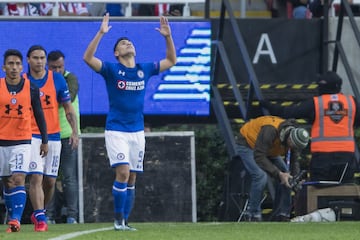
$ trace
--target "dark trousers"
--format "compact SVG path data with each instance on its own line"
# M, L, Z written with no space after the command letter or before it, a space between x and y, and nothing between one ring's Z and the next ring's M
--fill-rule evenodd
M355 163L355 153L347 152L333 152L331 153L312 153L312 156L310 166L310 177L312 181L324 180L329 181L339 181L342 173L347 162L348 166L344 177L342 182L349 182L353 181L354 177Z

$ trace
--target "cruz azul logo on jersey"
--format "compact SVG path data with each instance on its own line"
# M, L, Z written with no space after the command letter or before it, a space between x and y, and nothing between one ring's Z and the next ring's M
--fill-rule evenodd
M121 79L117 81L117 88L123 90L135 91L139 91L144 90L145 86L145 81L143 80L144 74L142 70L138 70L137 74L139 81L128 81L124 79ZM125 75L124 73L123 75Z
M335 123L337 123L341 121L344 117L348 115L348 109L344 109L344 106L342 102L338 101L331 101L328 103L328 107L329 108L325 109L325 116L329 116L331 120Z
M51 104L50 103L50 96L48 95L44 95L46 94L42 91L40 91L40 98L44 100L42 101L47 105Z
M14 105L17 104L17 99L16 98L12 98L10 102L12 102L10 103Z

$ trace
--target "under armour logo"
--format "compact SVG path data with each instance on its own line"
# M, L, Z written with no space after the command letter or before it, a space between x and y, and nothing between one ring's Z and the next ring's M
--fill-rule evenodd
M18 115L21 115L22 113L22 111L21 111L23 108L22 104L21 106L20 104L16 110L18 111Z
M18 116L19 115L21 115L24 113L22 112L23 106L21 105L17 105L19 106L15 109L12 109L8 103L7 105L5 105L6 110L5 111L6 114L11 114L9 113L13 110L17 111Z
M9 114L12 109L11 109L9 104L5 105L6 108L5 113L8 114Z
M44 103L45 101L46 105L49 105L50 103L50 99L49 101L50 97L49 95L45 95Z
M121 70L119 70L118 74L124 76L125 76L125 72Z

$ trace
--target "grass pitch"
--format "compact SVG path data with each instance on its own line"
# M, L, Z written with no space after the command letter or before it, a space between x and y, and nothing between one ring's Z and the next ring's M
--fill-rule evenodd
M7 226L5 225L0 226L0 240L12 239L21 240L64 240L68 239L81 240L110 240L114 239L129 240L228 240L242 239L251 240L296 240L300 239L313 240L320 240L324 239L329 240L358 240L360 235L360 222L298 223L285 223L267 222L257 223L216 222L212 223L134 223L131 225L139 230L135 232L114 231L111 223L99 223L70 225L64 224L49 225L49 231L39 233L33 231L33 225L23 224L19 233L5 233Z

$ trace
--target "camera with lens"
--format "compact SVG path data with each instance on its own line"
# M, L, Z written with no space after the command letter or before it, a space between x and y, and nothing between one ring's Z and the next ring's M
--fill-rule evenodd
M293 176L293 178L289 179L289 184L292 190L296 192L297 191L301 189L301 184L300 184L303 179L305 176L307 172L306 170L304 170L300 171L297 175Z

